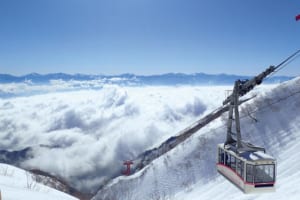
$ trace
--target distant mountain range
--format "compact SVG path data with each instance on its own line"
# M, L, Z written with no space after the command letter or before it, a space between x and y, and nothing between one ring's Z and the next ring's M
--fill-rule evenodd
M76 74L72 75L63 73L58 73L44 74L33 73L21 76L17 76L6 74L0 74L0 83L13 83L30 82L36 84L45 84L50 83L51 80L76 81L87 81L96 80L100 81L104 83L112 83L126 85L186 85L228 85L228 84L232 85L235 80L240 79L248 79L253 77L251 76L245 76L222 74L214 74L216 75L201 73L190 74L176 73L170 73L158 75L136 75L132 74L110 75L98 75ZM269 83L277 83L289 80L295 77L290 76L275 76L269 78L264 82Z

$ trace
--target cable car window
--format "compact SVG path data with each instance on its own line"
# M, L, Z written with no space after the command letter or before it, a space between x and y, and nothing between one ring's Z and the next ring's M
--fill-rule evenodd
M235 157L231 155L230 158L230 166L234 171L236 168L236 158Z
M241 176L244 180L244 161L241 160L240 163L241 161Z
M224 153L223 149L219 148L219 163L225 164L224 163Z
M246 169L246 181L250 183L254 182L253 181L253 165L247 164Z
M243 162L239 159L235 159L237 160L236 163L237 164L236 171L241 177L243 177L242 173L243 171L242 167L243 169Z
M254 182L257 183L261 183L274 182L275 172L274 167L275 169L275 165L257 165L259 166L255 166L255 175Z
M225 153L225 165L230 167L230 153L229 155L226 151Z

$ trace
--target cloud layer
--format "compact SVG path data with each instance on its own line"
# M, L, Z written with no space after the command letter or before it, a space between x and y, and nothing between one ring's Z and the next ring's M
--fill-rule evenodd
M28 93L24 96L0 99L0 149L13 150L22 149L26 147L34 147L34 153L33 158L21 164L26 168L37 168L61 176L78 188L88 192L96 190L108 178L119 173L122 168L122 161L126 159L132 159L147 149L159 144L164 140L180 131L206 113L219 106L224 98L224 91L231 87L201 87L195 86L173 87L125 87L114 85L106 85L97 89L80 88L80 90L60 92L56 92L57 84L45 86L47 93L31 95L34 88L40 86L25 84L26 85L20 93ZM9 87L18 95L19 85Z

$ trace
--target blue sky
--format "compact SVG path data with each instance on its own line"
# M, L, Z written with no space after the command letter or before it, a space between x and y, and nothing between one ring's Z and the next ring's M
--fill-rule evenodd
M0 0L0 73L7 73L19 75L33 72L42 73L64 72L69 73L104 74L119 74L123 73L148 74L158 74L171 72L194 73L198 72L213 73L223 73L247 75L253 75L260 72L271 64L277 64L283 59L300 48L300 22L295 22L295 16L300 13L300 2L293 0L182 0L25 0ZM279 73L282 75L299 75L300 58Z

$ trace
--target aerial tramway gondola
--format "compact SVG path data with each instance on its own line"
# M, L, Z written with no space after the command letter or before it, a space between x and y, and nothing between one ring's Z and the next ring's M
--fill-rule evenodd
M239 107L239 98L247 93L262 82L264 78L283 67L286 63L297 55L300 51L300 49L277 66L271 66L263 72L250 80L236 80L232 94L223 102L223 105L229 105L229 113L227 127L227 135L225 143L218 145L217 167L217 171L234 184L245 193L264 192L275 191L276 173L276 161L272 156L268 155L263 147L259 147L247 142L242 141L240 128ZM236 133L233 133L232 128L233 120L235 123Z

